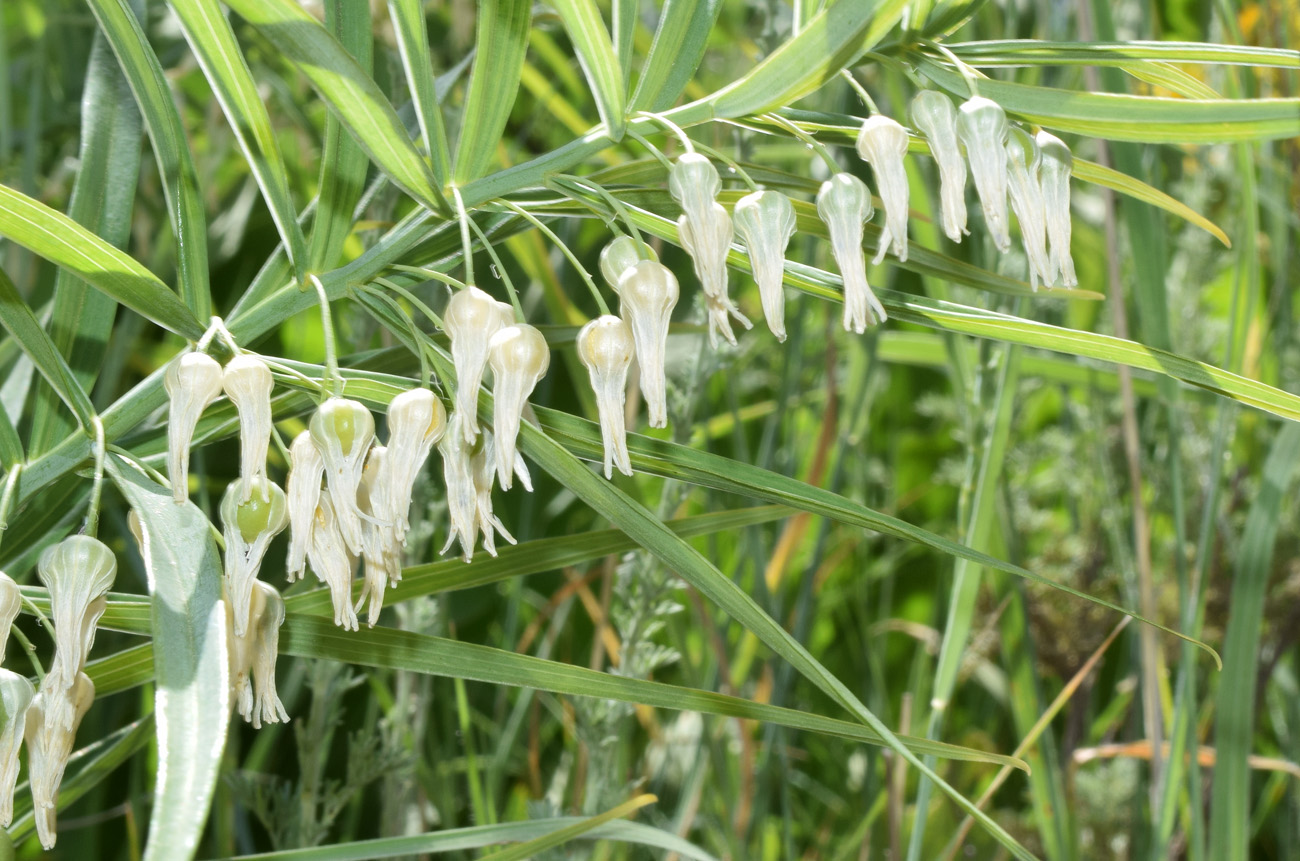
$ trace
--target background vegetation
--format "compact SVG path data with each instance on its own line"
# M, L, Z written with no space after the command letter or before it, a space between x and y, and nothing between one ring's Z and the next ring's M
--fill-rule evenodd
M378 408L420 369L398 309L442 344L393 283L439 309L446 289L402 264L461 274L460 235L442 194L452 180L495 248L476 252L478 284L503 299L507 277L556 352L534 399L544 433L524 434L537 492L497 492L496 510L521 543L496 559L433 561L448 528L436 457L419 482L408 570L378 628L349 635L328 626L328 602L313 579L289 590L279 678L291 725L231 726L219 763L182 761L153 744L160 721L177 737L219 740L223 719L202 704L220 678L154 678L147 597L114 596L90 666L98 691L65 784L56 857L135 858L180 857L206 812L199 858L298 849L275 857L324 859L442 851L477 858L488 843L535 839L653 792L633 824L602 824L604 840L526 847L518 857L845 859L874 857L1300 858L1300 547L1293 477L1300 453L1297 320L1300 19L1290 2L855 2L580 2L327 2L300 19L287 0L230 2L229 31L197 0L6 0L0 8L0 251L7 336L0 344L6 510L0 568L29 585L40 549L83 526L92 445L62 401L82 390L113 444L156 465L165 445L159 370L219 313L243 344L319 377L325 347L315 297L294 282L317 271L330 294L349 391ZM671 156L679 144L632 109L704 104L675 114L695 139L738 158L757 179L810 202L826 170L806 146L760 115L774 108L833 148L843 167L870 176L849 145L866 108L837 70L847 62L884 113L901 121L919 84L967 95L954 55L989 75L980 92L1068 140L1076 156L1074 247L1080 290L1028 293L1022 255L998 256L972 207L973 235L954 246L932 224L938 173L920 152L910 157L913 256L870 269L892 320L860 337L841 331L836 270L808 207L790 249L789 341L780 345L760 323L733 349L708 349L700 291L666 218L676 218L660 163L636 140L600 137L628 122ZM597 308L567 258L532 224L493 203L504 195L543 219L592 273L614 214L595 194L559 194L555 173L587 175L618 195L684 284L669 353L670 428L632 438L636 477L606 485L572 456L599 459L594 405L571 339ZM988 812L969 832L964 810L861 722L866 711L893 731L1021 760L1033 768L924 756L959 798ZM200 425L195 502L210 516L238 465L232 408L222 401ZM117 592L147 595L144 563L127 528L125 498L108 486L99 534L119 553ZM1048 580L1139 612L1218 650L1224 671L1207 651L1041 582ZM286 439L302 429L313 398L279 377L275 414ZM154 790L166 758L216 794ZM39 855L21 787L12 839L18 858ZM731 294L759 321L758 291L736 269ZM49 358L19 319L25 302L62 359ZM47 660L49 636L27 615L17 624ZM155 683L191 698L155 714ZM280 541L262 578L283 587ZM25 673L27 657L11 643L7 665Z

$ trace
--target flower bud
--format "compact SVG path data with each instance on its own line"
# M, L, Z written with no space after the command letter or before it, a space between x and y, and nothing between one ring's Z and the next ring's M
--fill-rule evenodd
M615 463L623 474L631 476L632 472L626 441L625 418L625 396L627 375L634 355L634 341L630 327L617 316L604 315L589 322L579 331L576 342L578 357L589 373L591 384L595 393L604 448L604 472L607 479L612 478L612 470Z
M698 153L690 152L680 156L669 172L669 192L682 209L686 218L695 224L704 222L721 189L721 182L718 172L708 158Z
M16 582L5 573L0 570L0 662L3 661L11 628L21 609L21 594L20 589Z
M105 596L113 584L117 569L116 557L105 544L90 536L74 535L46 549L38 561L38 576L49 592L55 649L53 660L44 686L54 692L67 692L84 667L95 636L97 622L106 610L107 602ZM58 698L48 703L51 717L64 727L71 726L71 712L57 708L61 703Z
M817 198L818 215L827 224L834 256L841 271L844 288L844 328L861 334L869 324L881 322L888 318L885 310L873 293L867 280L862 246L863 224L871 217L873 210L868 189L863 182L850 174L841 172L835 175L821 185Z
M233 618L228 605L230 686L232 703L244 719L252 723L255 729L260 729L262 722L272 723L287 722L289 718L279 698L275 683L275 668L278 656L279 629L285 618L284 602L274 586L255 580L250 602L249 626L244 636L233 632Z
M535 327L521 323L500 329L491 339L489 360L494 376L494 417L493 428L496 446L498 479L503 489L509 489L512 485L518 456L516 444L522 412L528 397L549 368L550 354L544 336ZM531 482L524 477L525 488L531 492Z
M491 556L496 556L494 529L512 544L516 542L492 511L491 494L495 471L490 433L484 433L476 446L467 445L460 434L451 433L444 435L438 446L444 463L444 474L450 523L450 530L446 542L439 553L445 554L453 542L459 539L463 560L471 562L477 535L482 531L484 547Z
M53 849L57 838L56 823L58 790L71 754L77 730L83 717L93 703L95 692L94 684L84 672L78 672L67 688L52 686L48 675L40 690L32 699L26 713L24 734L28 750L28 772L33 804L33 815L40 841L45 849ZM58 717L59 713L68 715L66 722Z
M287 579L291 583L300 579L303 575L324 473L324 461L312 439L309 431L301 431L290 446L290 467L287 483L287 504L290 527L290 545L286 560Z
M0 826L9 826L12 821L14 792L19 768L20 752L25 730L26 713L35 693L32 683L23 676L8 670L0 669Z
M655 261L641 261L623 273L619 281L620 315L632 329L639 368L641 389L647 405L650 427L667 427L667 416L665 364L666 345L671 313L679 298L678 282L671 270Z
M232 483L225 492L220 507L225 545L225 572L228 596L233 616L233 627L238 636L245 636L249 624L250 600L269 542L288 525L288 507L284 491L263 476L256 476L252 486L255 493L244 502L240 502L241 491L239 485Z
M758 286L766 319L770 329L780 342L785 340L783 280L786 248L796 229L796 219L793 207L788 197L777 191L765 190L751 193L737 201L733 214L735 229L744 240L750 259L754 279Z
M938 167L940 179L941 218L944 231L953 242L960 242L963 235L968 233L966 228L967 218L965 202L966 166L957 143L955 120L956 112L950 100L940 92L933 90L921 90L911 102L911 114L913 123L925 136Z
M379 617L382 608L384 592L387 585L395 586L401 580L401 542L394 524L385 518L382 512L391 506L389 499L390 489L385 486L393 460L390 447L374 446L367 460L358 494L358 503L364 516L362 524L363 532L364 587L354 609L359 612L369 601L368 626L373 627Z
M691 255L695 271L705 293L709 319L709 340L712 347L717 348L719 334L734 346L737 342L728 318L733 317L748 330L753 325L739 310L728 294L728 277L727 258L734 232L730 218L722 204L712 203L700 215L693 217L683 215L678 218L679 238L684 249Z
M330 490L323 490L320 494L307 553L313 572L330 590L334 613L334 623L346 630L358 630L358 623L351 597L351 583L353 578L354 562L339 528L339 517Z
M855 144L859 155L871 165L885 212L885 226L874 261L877 265L884 258L887 245L892 244L893 251L900 261L907 261L907 237L909 206L909 187L904 160L908 150L908 134L905 128L893 119L877 114L864 121Z
M384 502L375 513L379 519L392 522L398 543L404 543L409 526L408 514L415 482L432 448L444 434L447 426L447 416L441 401L428 389L418 388L398 394L390 403L387 411L388 437L388 453L381 482L384 489Z
M513 323L513 310L509 305L498 302L483 290L471 286L452 294L443 315L444 328L451 342L451 351L457 379L456 396L456 410L466 442L472 443L479 430L477 419L477 397L488 358L488 343L496 331Z
M265 475L267 453L272 426L272 418L270 398L274 383L270 369L262 359L244 353L234 358L224 367L223 386L227 396L238 411L240 423L241 460L240 465L240 502L248 501L254 475Z
M1059 275L1062 285L1072 288L1078 284L1071 254L1070 180L1073 160L1069 149L1063 141L1045 131L1040 131L1035 139L1042 156L1040 177L1045 209L1047 236L1050 248L1049 273L1044 279L1053 284Z
M1028 260L1032 289L1037 290L1040 278L1051 282L1051 270L1047 254L1044 200L1039 180L1040 153L1032 135L1018 127L1011 130L1007 143L1008 183L1011 205L1019 221L1023 243Z
M361 552L361 536L360 515L356 505L356 496L366 455L374 438L374 420L367 408L357 401L332 396L322 404L313 415L309 425L312 440L323 459L326 484L331 494L339 531L349 551L355 555Z
M1007 210L1007 162L1005 150L1009 127L1003 109L991 100L976 95L960 106L956 124L958 138L964 145L989 232L997 248L1004 253L1010 249L1010 243Z
M188 480L189 450L198 421L204 409L221 394L223 383L222 368L216 360L203 353L189 352L182 355L168 367L164 375L164 386L170 398L168 425L168 470L174 501L181 504L188 499Z
M617 290L619 279L624 271L642 260L658 261L657 256L651 246L625 235L618 237L605 246L600 255L600 266L603 277L613 289Z

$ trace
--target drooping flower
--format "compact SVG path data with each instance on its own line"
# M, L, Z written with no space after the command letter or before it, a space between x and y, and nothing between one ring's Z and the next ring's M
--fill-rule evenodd
M518 456L516 444L522 412L528 397L549 368L550 354L544 336L535 327L522 323L504 327L493 335L490 344L489 360L494 376L494 412L493 431L495 440L498 480L504 490L512 486ZM532 488L526 472L520 477L526 489L531 492Z
M667 427L667 409L665 363L666 344L671 313L679 298L678 282L671 270L655 261L644 260L627 269L620 278L618 291L620 298L620 315L632 329L639 368L641 389L647 405L650 427Z
M769 328L779 341L785 341L784 307L785 299L783 285L786 248L796 229L796 220L793 206L787 196L777 191L764 190L754 192L740 199L733 208L735 229L743 239L750 258L753 276L759 288L763 309Z
M494 529L512 545L516 541L492 511L491 495L495 474L495 461L493 455L491 433L483 434L476 445L467 445L459 434L445 434L438 446L444 462L444 479L447 492L450 526L448 537L440 552L445 554L455 540L459 540L462 558L467 562L472 561L476 539L481 532L484 549L492 556L496 556Z
M612 478L612 470L615 463L623 474L631 476L632 470L626 443L625 416L625 397L627 376L634 354L634 341L631 329L624 321L614 315L604 315L589 322L579 331L576 342L577 353L580 360L588 370L592 387L595 393L604 449L604 472L607 479Z
M303 576L324 474L324 460L312 439L309 431L301 431L290 446L290 468L287 481L287 504L290 527L290 545L286 559L287 580L291 583Z
M94 538L75 534L46 549L38 561L38 576L49 592L55 649L52 665L46 677L44 689L61 693L69 690L84 667L95 637L97 623L107 608L106 595L114 581L117 569L116 557L106 545ZM59 707L69 701L64 697L47 701L51 719L64 728L71 726L71 711Z
M364 584L354 610L359 611L369 602L368 626L372 628L378 620L383 604L384 591L388 585L396 586L401 578L401 543L395 523L387 519L384 512L392 506L388 501L389 489L385 485L393 460L391 447L373 446L368 457L358 495L358 503L365 517L362 522L363 534Z
M233 627L238 636L245 636L249 626L251 597L266 552L271 540L288 526L288 507L285 493L274 483L260 475L255 477L252 486L253 494L244 502L240 502L241 490L237 483L229 484L220 506L225 546L225 572L228 598L233 616Z
M871 217L873 210L868 189L862 181L850 174L840 172L822 184L817 197L818 216L827 224L834 256L841 271L844 287L844 328L862 334L868 325L884 321L887 317L885 310L871 289L866 276L865 261L862 246L863 224Z
M20 751L24 737L27 711L35 693L32 683L23 676L8 670L0 669L0 826L9 826L12 821L14 791L19 770Z
M39 839L45 849L53 849L57 839L56 819L58 790L71 754L77 730L83 717L94 701L95 685L85 673L78 671L67 688L51 685L49 674L27 709L24 733L28 751L28 772L33 804L33 815ZM58 715L67 715L66 721Z
M1068 146L1058 138L1045 131L1039 131L1035 139L1042 156L1040 178L1045 207L1046 229L1050 251L1049 262L1050 274L1044 279L1053 284L1058 276L1065 287L1074 287L1078 284L1071 253L1070 181L1073 160Z
M239 413L241 454L240 469L240 502L247 501L252 490L254 476L265 475L267 453L272 426L270 398L274 383L270 369L263 360L248 354L242 354L229 361L223 370L223 387L227 396Z
M960 107L956 124L957 136L964 145L989 232L997 248L1004 253L1010 249L1009 228L1007 210L1007 162L1005 150L1009 129L1005 113L999 105L989 99L977 96L971 98Z
M1032 135L1018 127L1011 130L1006 148L1008 165L1008 184L1011 206L1019 221L1022 238L1028 260L1032 289L1037 290L1041 279L1051 282L1051 269L1047 252L1044 201L1039 179L1040 153Z
M935 90L922 90L912 99L911 112L913 123L925 136L938 167L940 182L941 218L945 235L958 244L966 233L967 214L965 204L966 166L957 143L956 110L946 96Z
M356 504L356 496L366 455L374 438L374 421L369 411L358 401L331 396L312 415L309 426L311 437L324 462L324 473L340 535L353 556L361 552L361 537L360 514Z
M722 184L716 170L708 159L697 153L686 153L680 157L669 172L669 191L684 211L677 221L682 246L692 258L695 270L704 291L709 314L709 336L711 345L716 347L719 333L733 346L737 342L729 321L733 317L747 329L753 325L741 312L728 295L727 256L734 233L730 217L723 206L715 201Z
M623 235L616 238L606 245L600 255L600 266L602 275L611 287L617 291L619 280L624 271L642 260L659 261L652 247L643 242L639 242L630 236Z
M232 703L244 719L252 723L255 729L260 729L262 723L288 722L288 714L279 698L275 683L275 668L278 656L279 629L285 618L284 602L276 589L267 583L255 581L251 597L248 631L242 636L233 632L233 618L228 609L229 637L229 671Z
M21 609L21 593L18 584L4 572L0 571L0 662L3 661L11 628Z
M488 344L497 331L513 322L513 309L507 304L498 302L483 290L471 286L453 294L449 300L443 315L444 328L450 339L452 356L456 374L456 414L459 418L461 432L467 442L472 443L479 430L477 419L477 397L488 358Z
M340 531L337 510L329 490L321 490L308 549L308 557L313 572L330 590L334 614L334 623L346 630L357 630L359 626L351 598L351 584L353 577L354 561Z
M376 516L392 523L398 542L404 542L409 526L408 514L415 482L432 448L448 428L446 412L440 400L429 389L417 388L399 394L391 401L387 411L388 436L387 447L388 451L381 483L384 499Z
M905 128L893 119L878 114L864 121L855 144L859 155L871 165L885 213L885 226L873 264L881 263L889 244L900 261L907 261L907 237L909 206L909 187L904 160L908 150L908 134Z
M168 422L168 471L174 502L183 503L188 499L188 480L189 450L198 421L204 409L222 393L223 373L219 362L204 353L188 352L181 356L168 367L164 375L164 386L170 398Z

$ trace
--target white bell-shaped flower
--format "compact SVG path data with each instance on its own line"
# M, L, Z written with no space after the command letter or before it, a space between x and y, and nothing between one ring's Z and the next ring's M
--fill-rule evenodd
M964 145L989 232L997 248L1004 253L1010 249L1009 227L1007 209L1008 181L1006 147L1009 129L1005 113L999 105L989 99L977 96L970 99L960 107L956 124L957 136Z
M630 236L623 235L616 238L606 245L600 255L600 266L602 275L611 287L617 291L619 280L623 272L642 260L658 261L658 257L650 246L643 242L639 242Z
M384 500L375 516L392 523L398 542L404 542L409 526L408 514L415 482L433 446L440 440L447 428L447 414L440 400L429 389L417 388L399 394L391 401L387 411L388 436L387 447L388 451L381 483L384 491Z
M175 502L182 503L188 499L188 472L190 447L198 421L204 409L221 394L223 383L223 370L216 360L204 353L187 352L169 365L164 375L164 386L170 399L168 421L168 473Z
M491 495L495 469L490 433L483 434L476 446L466 443L460 434L448 433L440 440L438 447L443 459L450 527L447 539L440 552L445 554L455 540L460 542L462 559L471 562L478 534L482 531L484 547L490 555L496 556L494 529L511 543L515 543L514 539L492 512Z
M904 160L908 150L908 134L905 128L895 120L881 115L874 115L864 121L857 138L856 147L859 155L871 165L885 213L885 226L873 263L880 263L889 245L900 261L907 261L907 238L909 207L909 187Z
M783 284L786 248L796 229L796 219L793 206L788 196L776 191L765 190L754 192L742 198L736 203L733 216L735 228L744 241L750 260L754 279L758 286L765 317L770 330L782 343L786 338L784 315L785 298Z
M450 339L452 357L456 375L456 414L459 418L461 432L467 442L472 443L479 430L477 419L477 398L483 375L488 360L490 340L497 331L513 323L513 309L507 304L496 301L487 292L473 286L452 294L443 313L444 328Z
M1071 255L1071 235L1070 182L1073 160L1068 146L1058 138L1045 131L1039 131L1035 138L1041 154L1040 179L1045 209L1046 229L1049 246L1049 260L1050 274L1044 278L1050 283L1055 283L1058 277L1065 287L1076 287L1078 282Z
M705 220L721 189L721 182L718 172L708 158L698 153L691 152L681 155L669 171L669 190L672 197L681 207L686 218L694 223L701 223Z
M1046 230L1044 201L1039 179L1040 153L1032 135L1018 127L1011 130L1006 148L1008 165L1008 184L1011 206L1019 221L1022 239L1028 260L1032 289L1037 290L1041 279L1050 282L1052 278L1046 244Z
M33 815L39 839L45 850L53 849L57 839L56 819L58 790L74 745L76 733L81 721L93 702L95 694L94 684L84 672L78 672L67 688L52 686L48 675L40 690L32 699L26 713L24 734L28 751L28 772L33 804ZM67 720L58 717L67 714Z
M232 703L244 719L252 723L255 729L260 729L262 723L288 722L289 717L278 695L275 682L275 669L278 657L279 630L285 618L284 602L275 587L256 580L251 597L248 631L242 636L233 632L233 616L228 612L229 671Z
M113 583L117 572L116 557L106 545L94 538L75 534L46 549L38 561L38 576L49 592L55 649L53 660L45 681L45 687L52 691L68 691L84 667L95 637L97 623L107 608L106 595ZM62 703L57 699L49 701L50 717L58 720L61 726L70 726L71 712L58 708L68 700L64 697Z
M370 515L363 519L364 586L355 607L358 612L369 602L368 626L373 627L378 620L382 608L385 589L390 585L395 586L401 580L401 544L395 524L385 518L384 511L392 506L389 500L389 490L385 485L393 460L392 449L384 446L374 446L367 460L358 494L358 502L363 514Z
M489 347L489 360L494 376L494 404L493 429L496 447L498 479L504 490L512 486L518 456L516 444L522 412L529 396L548 369L550 360L549 349L541 332L531 325L520 323L503 328L493 335ZM531 483L524 474L521 478L527 490L531 492Z
M288 526L288 507L285 493L274 483L259 475L253 480L252 493L246 502L240 502L241 493L240 484L229 484L220 506L225 546L225 572L228 598L233 616L233 627L238 636L245 636L249 625L251 596L266 552L271 540Z
M290 544L286 559L287 579L291 584L303 576L324 474L324 460L312 439L309 431L304 430L296 436L290 448L290 466L287 482L287 504L290 527Z
M20 762L20 753L25 731L26 712L36 692L28 678L8 670L0 669L0 826L8 826L12 823L14 793Z
M844 307L843 324L845 329L862 334L868 325L884 321L887 317L885 310L871 289L867 279L862 245L863 225L873 212L869 191L864 183L853 175L841 172L834 175L821 185L817 198L818 214L827 225L834 256L841 271L844 288Z
M324 402L312 416L309 426L312 440L324 460L326 484L330 492L339 531L349 551L356 556L361 552L361 536L360 513L355 502L366 455L374 438L374 420L368 409L358 401L333 396Z
M647 405L650 427L667 427L667 411L665 359L668 330L672 312L679 298L678 282L671 270L659 263L646 260L638 263L624 272L619 281L620 315L632 329L639 368L641 389Z
M727 258L734 231L730 217L721 204L711 203L702 215L693 219L684 214L678 218L679 237L683 247L692 258L695 271L705 293L708 316L710 345L716 349L719 335L734 346L737 342L730 323L732 317L746 329L752 328L752 324L728 295L728 275Z
M261 358L247 354L242 354L229 361L223 370L223 389L239 413L241 454L240 469L240 502L247 501L252 490L254 476L265 475L266 460L272 426L272 416L270 399L274 384L271 370Z
M7 644L10 634L11 628L21 609L21 592L17 583L5 573L0 570L0 662L3 662Z
M357 630L359 626L351 598L351 586L354 569L354 559L350 554L339 527L339 520L331 492L323 489L318 502L308 552L308 557L313 572L330 590L334 614L334 623L346 630Z
M957 140L955 108L947 96L935 90L921 90L911 102L911 115L913 123L925 136L938 167L940 183L941 220L945 234L954 242L960 242L963 235L968 233L965 194L967 171Z
M576 348L579 359L588 370L592 387L595 393L604 449L604 472L607 479L611 478L614 465L625 475L632 476L632 470L626 443L625 416L625 399L627 376L634 354L634 341L631 329L624 321L614 315L604 315L585 324L577 335Z

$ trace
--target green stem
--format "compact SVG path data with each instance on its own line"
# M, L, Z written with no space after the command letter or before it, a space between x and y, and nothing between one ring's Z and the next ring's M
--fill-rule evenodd
M331 390L335 396L342 394L343 381L338 367L335 335L330 308L330 301L323 285L317 275L313 274L309 277L317 292L320 304L322 320L325 354L325 368L326 382L331 384Z
M666 170L671 170L673 165L666 155L658 148L651 143L648 139L629 128L626 132L628 136L632 138L642 145L653 157L663 165Z
M645 244L639 231L623 204L605 189L599 185L583 178L569 175L559 175L553 179L574 184L592 191L607 202L627 227L632 237L640 246ZM556 183L555 187L562 193L574 200L596 211L589 200L582 196L565 189L562 183Z
M361 288L391 305L400 318L405 322L412 339L413 350L417 355L420 365L420 387L427 387L430 377L428 361L424 351L421 339L422 334L412 318L400 305L396 300L369 285L363 285ZM378 276L373 282L395 292L404 293L398 285Z
M90 501L88 510L85 534L92 537L96 536L101 502L106 445L104 428L101 418L97 415L92 418L92 427L94 434L94 474Z
M569 248L543 221L511 201L503 199L499 202L530 222L549 238L566 257L587 285L602 313L608 315L610 311L591 275Z
M473 253L469 227L469 218L459 188L453 186L452 191L456 203L463 248L465 275L466 284L474 284Z
M697 144L698 148L706 154L718 159L728 166L745 184L752 191L758 191L758 186L749 174L733 159L721 151L703 144Z
M762 119L777 125L783 128L808 145L820 156L830 169L832 173L839 173L842 169L826 147L811 135L792 122L775 113L764 114Z
M21 645L29 660L38 679L38 688L44 680L46 674L43 666L39 660L35 646L16 624L12 624L9 632Z
M495 272L503 282L515 310L517 322L525 322L525 316L514 286L504 264L484 232L475 222L469 221L470 226L478 236L484 248L493 262Z
M967 84L969 91L969 96L973 98L979 96L978 83L978 73L968 64L955 55L951 50L941 43L928 39L923 39L920 43L937 51L954 65Z
M398 293L408 300L419 310L439 329L443 328L441 317L434 312L430 307L416 296L413 292L398 284L387 279L383 279L384 286ZM396 269L411 271L417 267L395 266ZM381 280L376 277L376 281Z
M870 110L872 114L880 114L879 109L870 95L860 83L848 69L842 69L840 74L849 84L863 102Z
M682 143L687 153L695 152L695 145L682 128L671 120L664 116L653 112L640 111L635 116L649 119L665 128L677 137Z
M399 264L391 264L389 268L402 272L420 275L458 289L467 289L468 285L462 281L442 272L424 267ZM433 319L437 319L435 314Z

